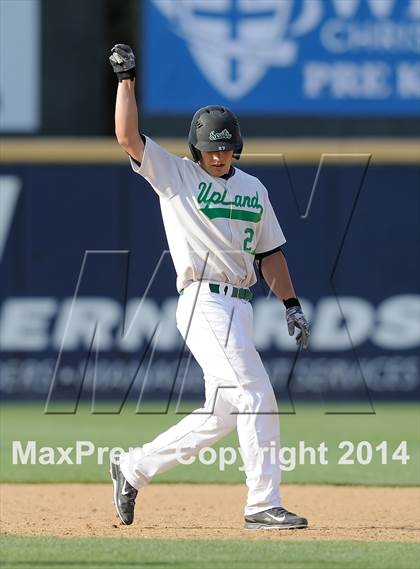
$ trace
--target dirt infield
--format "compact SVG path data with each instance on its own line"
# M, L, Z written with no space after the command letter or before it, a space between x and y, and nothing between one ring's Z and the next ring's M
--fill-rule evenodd
M308 517L310 525L308 530L251 532L242 529L243 519L242 509L246 492L245 485L152 484L139 493L135 524L123 527L116 518L112 502L112 486L101 484L1 484L0 488L1 518L1 534L48 536L154 538L181 538L190 539L219 538L274 539L335 539L377 541L418 541L420 537L420 489L412 488L323 486L307 485L284 485L283 500L285 506Z

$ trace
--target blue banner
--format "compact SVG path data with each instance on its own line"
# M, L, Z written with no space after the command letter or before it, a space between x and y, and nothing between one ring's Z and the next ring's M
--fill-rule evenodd
M203 397L202 370L182 352L182 341L174 323L177 300L174 269L168 252L157 196L146 182L126 165L2 166L0 170L1 204L0 254L1 258L0 301L0 392L3 397L45 397L52 388L52 398L75 398L80 390L120 399L130 388L136 396L167 398L182 391L182 397ZM270 191L270 197L286 237L285 251L297 291L313 328L309 353L297 353L294 341L288 336L282 303L268 295L268 288L260 281L254 288L254 337L278 396L285 400L288 390L311 397L332 393L346 396L411 397L420 391L419 363L420 329L419 262L419 171L415 166L371 166L363 184L363 171L358 165L333 165L321 169L315 192L309 200L317 169L316 165L290 167L290 179L282 166L256 166L243 168L261 179Z
M144 12L143 49L143 110L150 114L189 114L199 107L217 103L229 106L242 115L406 115L418 114L420 106L420 3L415 0L260 0L146 0L139 3Z

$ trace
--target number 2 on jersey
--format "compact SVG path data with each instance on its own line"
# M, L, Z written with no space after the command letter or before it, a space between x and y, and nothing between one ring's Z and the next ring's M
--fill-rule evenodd
M251 254L255 254L255 249L252 249L251 243L253 239L255 233L253 229L251 227L247 227L244 231L247 236L244 240L243 245L243 250Z

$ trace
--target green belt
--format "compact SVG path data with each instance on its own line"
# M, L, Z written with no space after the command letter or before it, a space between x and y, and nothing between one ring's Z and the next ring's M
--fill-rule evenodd
M253 298L252 292L247 288L240 288L233 286L231 290L231 297L249 301ZM211 292L219 294L227 294L229 288L228 286L224 287L218 284L209 283L209 288Z
M233 286L232 289L231 297L240 299L248 301L252 300L253 294L250 289L244 288L239 288ZM212 293L223 294L221 293L227 294L229 287L225 286L225 291L223 291L223 284L222 287L222 292L220 290L220 285L218 284L209 283L209 288ZM181 289L179 292L179 296L183 294L185 289Z

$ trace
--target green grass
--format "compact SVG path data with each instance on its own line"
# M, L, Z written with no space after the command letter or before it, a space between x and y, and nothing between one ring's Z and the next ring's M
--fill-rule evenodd
M268 569L277 567L315 569L321 568L332 569L413 569L418 568L419 545L415 544L374 542L376 543L335 541L282 541L281 536L275 541L259 541L219 540L215 541L169 540L97 539L13 537L0 537L2 567L9 568L18 567L22 569L39 567L51 569L69 567L76 569L132 567L162 569L172 568L229 569Z
M283 473L284 482L307 483L405 485L419 484L420 463L419 459L420 419L419 410L415 404L382 404L376 406L376 415L325 415L326 409L318 405L297 404L295 415L281 415L282 445L294 447L301 439L307 445L316 447L324 441L328 448L328 465L298 465L293 471ZM88 406L82 406L75 415L43 415L43 404L4 405L0 409L0 481L13 482L108 482L108 465L107 454L103 465L98 465L96 458L87 457L81 465L12 465L12 440L20 440L24 445L29 440L35 440L39 448L43 446L62 447L74 446L76 440L92 440L97 446L122 447L136 446L149 441L160 432L177 422L183 416L172 411L168 414L144 414L163 409L160 405L150 405L140 414L135 414L133 405L128 405L120 415L92 415ZM407 440L410 459L407 464L391 460L388 452L389 464L381 465L379 453L374 451L372 462L367 465L338 465L338 458L344 451L338 450L338 443L343 440L357 441L369 441L374 447L385 440L391 452L403 440ZM219 471L217 465L205 466L197 462L189 466L180 466L156 478L157 482L208 482L231 483L244 481L244 473L238 470L239 462L235 465L227 466L225 471ZM218 445L238 447L236 432L226 438Z

